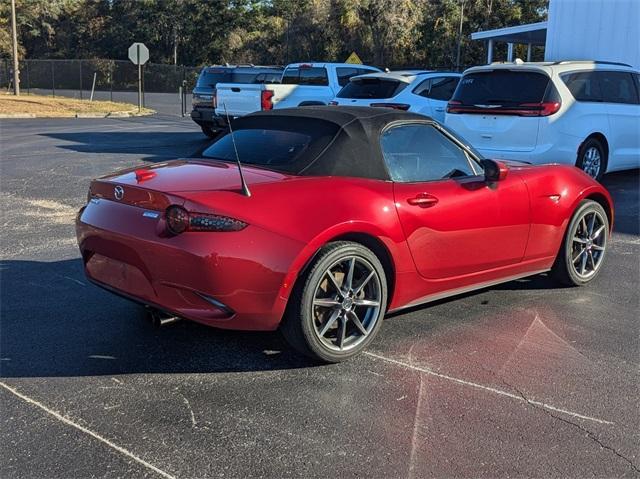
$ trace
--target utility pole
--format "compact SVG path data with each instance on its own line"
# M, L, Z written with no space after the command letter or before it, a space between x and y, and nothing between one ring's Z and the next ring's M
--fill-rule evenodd
M461 0L461 7L460 16L459 31L457 47L456 66L456 70L460 69L461 44L462 38L463 23L464 15L464 0Z
M12 33L13 67L13 71L14 93L16 96L20 96L20 89L19 66L18 55L17 32L16 15L15 4L15 0L11 0Z

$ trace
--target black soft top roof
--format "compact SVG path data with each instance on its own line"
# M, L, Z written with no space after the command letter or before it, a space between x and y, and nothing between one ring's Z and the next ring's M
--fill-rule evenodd
M398 121L429 121L429 117L397 110L368 107L326 106L308 106L257 112L237 119L233 123L234 130L247 129L273 129L305 133L311 136L312 140L306 151L287 167L287 172L298 175L321 176L347 176L386 180L390 178L382 156L380 145L380 133L388 124Z

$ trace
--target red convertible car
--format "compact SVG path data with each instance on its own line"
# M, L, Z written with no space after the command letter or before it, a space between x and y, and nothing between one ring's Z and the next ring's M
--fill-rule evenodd
M231 130L208 147L199 159L180 160L120 172L91 182L88 203L77 215L77 235L87 277L99 286L170 315L221 328L248 330L281 330L291 345L301 352L327 362L337 362L357 354L375 338L385 313L550 270L561 283L580 286L594 279L602 267L613 220L613 205L606 189L575 167L558 165L532 166L522 163L486 160L439 123L420 115L388 109L320 106L260 112L238 119Z

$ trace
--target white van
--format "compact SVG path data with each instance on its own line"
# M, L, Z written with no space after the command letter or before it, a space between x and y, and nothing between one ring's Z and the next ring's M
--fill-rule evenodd
M520 160L535 163L561 163L574 164L594 178L600 179L604 173L640 167L640 74L628 65L610 62L578 61L527 63L517 62L486 65L466 70L447 108L445 124L462 136L487 158Z

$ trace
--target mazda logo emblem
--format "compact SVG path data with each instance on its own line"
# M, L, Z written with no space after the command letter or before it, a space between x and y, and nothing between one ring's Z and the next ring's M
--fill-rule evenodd
M114 195L117 200L122 200L124 196L124 190L122 186L116 186L114 189Z

